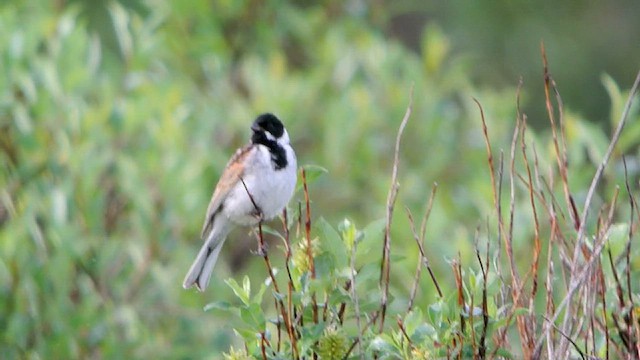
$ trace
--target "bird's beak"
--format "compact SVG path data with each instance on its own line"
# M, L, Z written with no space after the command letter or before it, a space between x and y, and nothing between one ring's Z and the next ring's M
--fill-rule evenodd
M251 129L252 131L257 132L261 131L262 130L259 125L255 124L252 124Z

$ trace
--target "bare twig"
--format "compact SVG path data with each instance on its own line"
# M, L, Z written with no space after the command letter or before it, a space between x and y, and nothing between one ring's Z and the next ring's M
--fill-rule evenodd
M500 304L505 306L506 302L506 286L507 282L505 280L503 276L502 265L502 248L500 245L502 241L501 225L502 213L501 200L502 202L502 189L504 173L504 153L501 149L500 153L498 173L498 192L497 199L498 204L496 210L499 219L498 221L497 234L496 261L496 271L500 279L501 287L501 293Z
M398 179L397 181L398 174L399 156L401 137L411 115L413 103L413 86L410 93L409 104L399 128L396 139L391 184L387 199L386 207L387 209L386 216L386 220L382 258L381 263L380 286L382 292L380 308L380 320L379 333L383 331L387 305L390 279L390 265L391 225L394 207L395 202L399 188Z
M527 170L528 182L527 182L529 193L529 198L534 220L534 246L533 261L531 266L531 270L533 282L530 298L530 302L529 307L531 312L533 312L533 302L537 293L538 283L538 275L539 257L541 249L540 236L540 225L537 213L537 210L534 199L534 187L531 169L528 160L526 148L525 134L526 132L526 116L522 116L521 147L526 170Z
M516 193L515 186L516 173L515 166L515 154L519 136L522 125L519 118L517 119L512 140L510 154L510 171L509 175L510 189L509 218L509 227L507 232L502 228L504 243L509 262L512 281L512 297L514 300L514 306L519 307L526 302L523 294L518 292L523 290L526 279L522 282L515 263L515 259L513 253L513 237L515 210L515 197ZM523 315L516 315L516 321L521 342L521 346L525 358L530 358L533 350L532 327L529 319ZM515 299L520 299L516 303Z
M566 339L572 344L583 360L586 360L585 355L583 350L581 350L579 346L566 334L561 330L554 324L548 318L544 317L545 320L550 323L551 326Z
M622 115L610 142L609 146L593 178L584 203L579 230L577 235L572 264L571 289L576 289L582 280L578 281L576 276L579 265L578 260L582 243L586 229L586 224L595 190L601 179L604 171L607 165L620 136L628 117L636 93L640 84L640 71L638 73L631 89ZM572 301L567 301L566 309L562 328L565 332L569 326L570 320L573 316L572 305ZM573 296L574 290L567 293L566 298L570 300ZM589 264L594 263L589 260ZM593 256L597 256L595 253Z
M576 275L574 279L571 283L566 295L556 309L553 318L550 318L551 322L555 322L564 308L567 307L567 304L586 278L590 271L593 264L597 262L606 242L606 238L601 238L595 245L590 259L586 263L582 269L582 271ZM541 335L536 344L536 352L540 346L541 347L543 341L551 327L548 327Z
M293 292L295 288L290 268L290 264L292 253L290 239L290 232L288 226L288 216L287 209L285 208L282 215L282 219L284 231L285 253L285 267L287 272L288 278L287 290L288 294L287 299L287 309L286 313L287 317L285 321L285 325L290 338L293 356L296 360L299 357L298 352L296 335L292 325L293 303Z
M607 314L606 297L605 295L606 291L606 287L603 270L600 265L599 279L599 283L600 287L599 291L600 299L602 306L602 317L604 326L602 326L605 337L605 359L609 359L610 336L609 332L609 328L607 325ZM608 255L611 255L610 250Z
M307 255L309 263L309 269L312 279L316 278L315 264L314 262L313 249L311 237L311 215L310 202L308 188L306 178L306 172L304 168L301 168L301 173L303 181L303 186L306 208L305 231L305 237L307 245L306 247ZM318 307L315 293L313 293L312 297L313 319L314 323L318 323Z
M549 209L551 220L551 233L549 237L547 252L547 269L545 281L545 293L546 299L545 314L547 317L552 315L555 310L555 304L553 296L554 265L552 256L554 240L559 231L556 218L553 204L550 204ZM547 341L547 355L550 360L554 352L554 341L551 333L547 333L546 339ZM537 351L541 349L535 348L533 358L538 359ZM543 328L550 327L550 323L546 322L543 326Z
M356 257L357 245L358 241L354 241L352 247L350 257L350 268L351 294L353 301L355 319L358 332L357 338L358 352L362 360L364 360L364 353L362 350L362 336L361 317L360 312L359 301L356 289L356 276L355 261Z
M632 294L631 281L631 264L630 260L632 239L634 234L634 215L637 205L633 196L631 190L628 178L628 173L626 160L624 156L622 157L624 168L625 180L625 184L629 199L630 213L628 236L624 252L626 263L625 272L628 300L631 311L629 313L629 323L633 324L633 328L635 333L635 357L640 359L640 321L638 321L636 313L632 310L637 308L636 307Z
M488 263L489 245L487 241L487 246L486 265L484 265L480 253L478 246L476 244L476 256L480 266L483 277L482 300L482 308L483 324L478 351L478 357L481 359L485 359L486 353L486 338L488 326L489 318L488 309L487 286L487 280L489 261Z
M457 293L457 301L460 311L460 329L464 334L465 328L465 321L463 313L465 308L465 301L463 281L462 276L461 259L460 253L458 253L458 258L453 260L451 264L453 269L454 277L456 285Z
M260 343L262 359L265 360L267 360L266 349L266 340L264 332L260 332Z
M516 316L516 311L518 307L514 305L520 303L520 299L516 296L521 296L523 288L518 289L513 291L516 297L512 301L513 303L509 312L506 317L506 321L503 326L503 330L499 332L497 337L496 344L494 349L489 357L491 359L495 357L497 353L503 346L506 340L507 330L509 328L514 316ZM523 286L525 284L520 284Z
M431 211L435 197L438 185L438 183L433 183L432 189L428 204L422 219L421 222L421 231L420 236L421 240L421 244L424 244L426 237L426 227ZM437 292L440 298L444 297L441 289L429 262L428 257L426 257L426 253L423 248L424 259L425 265L428 271L433 282Z
M404 326L402 319L399 315L397 319L397 324L400 330L407 342L410 348L413 348L413 344L411 339L407 333Z
M407 312L410 312L413 308L414 303L418 288L422 270L425 258L424 253L422 246L420 237L416 233L415 225L413 217L409 208L405 207L407 215L414 238L418 246L420 254L416 265L416 269L410 294L409 301L407 308Z
M426 229L426 225L431 211L437 188L437 183L434 183L425 213L422 219L420 235L417 233L413 217L409 209L405 207L409 221L411 230L419 250L420 256L417 266L407 311L411 311L413 306L419 283L422 267L422 265L426 267L435 286L439 297L442 299L443 295L437 280L431 268L428 257L427 258L423 243L425 239Z
M502 216L501 199L503 174L504 156L501 150L500 165L498 172L499 178L497 182L495 178L493 157L488 130L483 109L479 101L474 98L474 101L478 107L481 116L483 136L484 137L487 154L487 159L494 198L494 205L496 212L498 224L498 241L504 241L507 254L509 260L512 277L512 283L511 285L513 289L518 288L519 279L513 258L513 255L510 242L510 238L505 231ZM512 145L512 159L515 145L515 139L517 132L517 124L514 133L514 142ZM498 250L498 265L500 262L500 250ZM503 274L499 270L498 274Z
M259 245L258 254L263 257L268 271L269 276L273 284L275 293L281 294L279 288L268 254L262 230L262 218L258 223L258 236ZM290 317L282 300L278 298L276 307L279 308L282 317L293 348L294 357L297 358L297 348L295 347L296 341L296 334L290 321ZM257 205L243 178L239 178L244 187L250 200L260 217L261 217L261 210ZM262 333L262 340L261 345L263 348L265 339ZM264 348L263 349L263 356L266 360L264 353Z
M289 292L295 289L289 263L290 263L292 255L291 245L290 238L290 232L288 226L288 213L286 207L282 213L282 219L284 235L285 253L285 266L287 273L289 281Z
M565 198L574 227L578 229L580 221L578 217L574 202L570 192L568 183L567 158L564 133L565 135L563 116L564 118L563 103L556 85L549 72L548 64L546 55L546 51L543 43L541 43L541 52L543 61L544 77L545 102L551 126L554 147L562 182ZM553 107L550 96L551 88L555 93L559 112L562 149L560 147L558 139L557 129Z

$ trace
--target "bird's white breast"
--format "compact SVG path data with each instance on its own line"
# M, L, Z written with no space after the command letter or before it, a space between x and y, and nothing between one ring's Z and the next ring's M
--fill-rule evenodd
M242 179L246 186L246 190L242 182L238 182L225 201L223 213L233 221L241 225L255 225L258 221L255 215L256 210L247 193L247 188L254 201L260 209L265 220L273 218L281 212L289 201L295 188L297 177L297 161L293 149L288 145L284 146L287 158L287 166L279 170L275 169L271 158L271 154L266 146L255 145L246 159L244 175Z

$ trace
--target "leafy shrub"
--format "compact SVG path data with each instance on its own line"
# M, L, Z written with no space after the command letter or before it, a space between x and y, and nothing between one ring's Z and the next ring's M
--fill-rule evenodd
M243 340L246 350L239 356L231 352L227 358L297 358L343 359L350 358L416 359L449 358L563 358L592 356L599 358L638 356L640 322L636 304L639 289L633 280L638 274L631 261L639 251L631 246L637 221L636 200L631 190L624 158L627 207L617 205L618 189L613 193L610 203L604 201L596 217L591 215L593 195L618 141L640 81L639 73L613 137L595 174L580 213L571 190L582 186L569 182L568 152L562 106L559 101L559 124L548 94L547 99L558 170L544 176L539 165L553 159L538 158L535 144L527 141L526 115L518 113L510 154L495 161L482 108L479 103L497 220L487 221L486 230L476 230L475 249L478 266L464 271L459 257L450 262L456 285L443 292L431 268L424 243L426 224L432 208L435 187L418 231L411 212L406 210L419 255L415 277L396 280L406 287L410 279L413 284L410 294L389 297L390 270L402 257L391 253L391 221L397 193L397 156L393 166L392 185L388 197L386 223L374 222L361 231L350 220L344 220L337 230L321 217L315 228L317 238L312 236L309 196L305 182L306 218L297 245L290 244L288 223L282 238L285 250L286 288L278 287L274 269L264 253L269 276L252 297L250 280L246 276L242 287L230 279L228 283L243 304L235 307L227 302L215 302L207 306L239 314L240 321L233 329ZM514 243L525 218L532 222L533 233L528 248L532 257L516 262ZM437 299L429 305L415 302L423 267L429 271ZM265 312L263 297L271 283L274 313ZM546 93L557 90L545 67ZM564 189L557 195L549 186L557 180ZM480 251L480 235L485 232L486 253ZM521 211L530 206L531 214L522 218ZM398 134L398 147L409 109ZM501 199L507 195L509 199L503 211ZM509 190L503 195L503 184L509 181ZM607 287L616 288L616 294L608 293ZM623 214L621 219L616 219L616 210ZM374 253L382 248L382 258ZM263 233L256 234L262 243ZM301 226L303 215L297 214ZM514 348L519 339L520 349Z

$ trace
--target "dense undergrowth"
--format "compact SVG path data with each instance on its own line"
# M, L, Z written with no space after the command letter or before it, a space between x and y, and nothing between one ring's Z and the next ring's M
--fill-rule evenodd
M429 237L428 222L437 188L435 183L420 223L416 223L410 209L406 209L418 256L415 275L398 281L412 284L410 294L389 298L390 274L394 265L405 254L392 252L391 228L398 188L398 159L394 162L385 221L372 223L360 231L350 220L344 220L335 228L322 219L312 229L308 190L305 182L306 213L296 213L292 221L283 221L284 276L278 281L268 254L263 254L269 278L256 288L246 276L241 286L232 279L227 281L240 303L214 302L205 307L235 313L239 320L232 328L244 340L244 350L231 349L226 359L264 358L295 358L346 359L350 358L415 359L574 358L631 359L640 357L640 316L637 262L638 250L634 243L640 218L635 187L629 180L626 159L621 157L625 181L610 193L611 198L594 201L604 173L615 150L640 83L639 74L612 138L590 184L570 184L565 126L561 98L547 67L545 58L545 88L553 139L553 158L539 158L535 143L527 139L526 115L518 112L509 153L493 151L482 106L478 103L487 149L488 177L494 192L495 213L478 225L473 243L476 264L464 266L459 256L448 261L455 280L444 292L430 265L434 257L424 239ZM534 232L528 236L527 257L521 258L513 249L522 221L530 221ZM429 290L436 295L433 303L415 302L424 269L428 274ZM410 105L398 133L396 152L411 111ZM577 203L575 194L588 189L582 205ZM563 191L550 191L553 183L559 183ZM550 93L556 93L557 109L553 104ZM261 227L256 235L262 244L263 236ZM271 304L275 310L265 312L265 304ZM293 245L291 228L296 229Z

